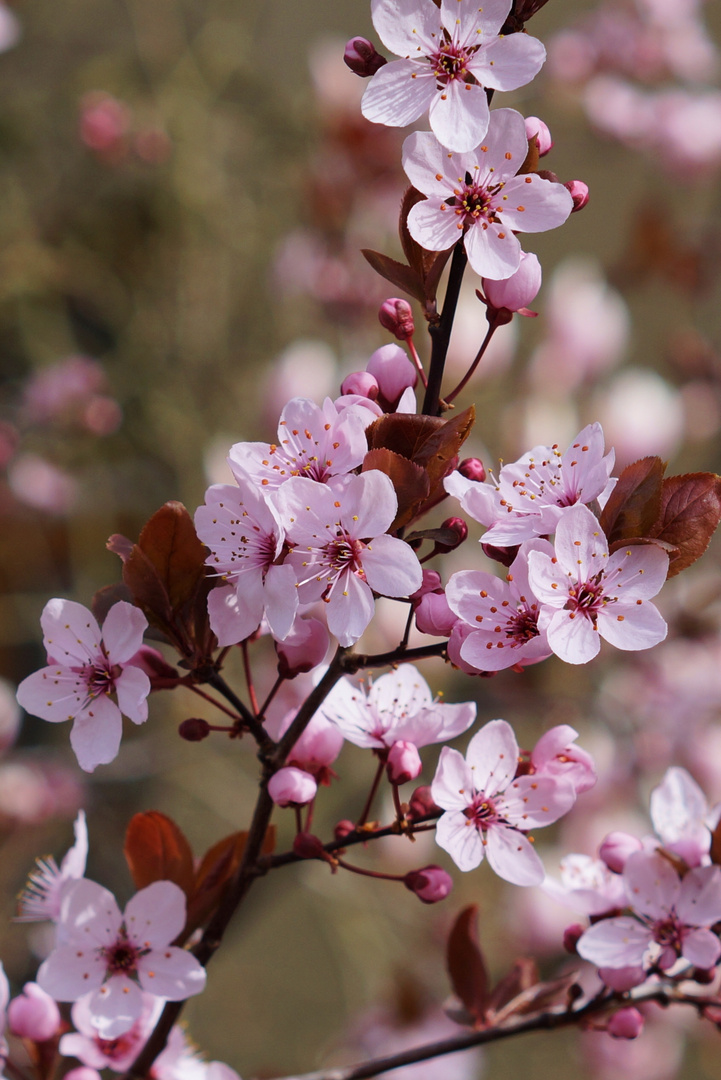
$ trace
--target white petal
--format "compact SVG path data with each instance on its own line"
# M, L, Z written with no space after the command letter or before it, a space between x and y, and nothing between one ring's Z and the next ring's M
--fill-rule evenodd
M165 946L179 935L185 926L186 914L186 899L183 890L171 881L156 881L138 892L129 902L125 910L124 919L130 940L144 948Z

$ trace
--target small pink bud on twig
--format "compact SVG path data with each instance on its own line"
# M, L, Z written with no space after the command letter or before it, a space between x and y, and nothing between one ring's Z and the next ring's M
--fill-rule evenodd
M626 861L630 855L643 849L643 845L641 841L632 835L621 831L613 831L607 835L600 845L598 854L600 858L612 872L619 874L623 872Z
M534 116L530 116L525 119L526 136L529 140L535 136L537 140L539 157L543 157L552 149L554 142L552 138L548 126L539 118Z
M337 841L341 841L345 840L350 835L356 831L356 827L354 823L348 819L344 819L337 823L334 829L334 835Z
M388 754L386 769L390 781L397 786L403 784L418 777L422 770L422 763L416 746L411 741L399 740L394 743Z
M313 776L301 769L291 766L280 768L268 781L268 793L276 805L283 807L304 805L312 801L317 792L317 784Z
M580 210L584 208L588 202L589 198L589 187L582 181L578 180L574 180L568 182L564 185L571 195L573 200L573 206L572 213Z
M381 325L392 333L399 340L408 340L413 336L415 329L411 305L406 300L399 298L390 298L381 305L378 314Z
M618 1010L609 1020L606 1029L609 1035L621 1039L635 1039L640 1035L644 1025L644 1017L636 1007L628 1007Z
M9 1030L15 1035L36 1042L44 1042L53 1038L58 1032L61 1026L61 1016L57 1005L53 998L33 982L25 983L22 994L10 1001L7 1012Z
M451 892L453 885L453 880L445 870L436 865L431 865L421 869L409 872L403 879L406 888L415 893L423 903L430 904L443 900Z
M181 737L187 741L195 742L204 740L210 734L211 728L208 722L201 718L190 718L185 720L179 725L178 732Z
M486 471L481 460L477 458L466 458L458 465L458 471L467 479L479 482L485 481L486 477Z
M387 61L382 55L378 53L373 44L363 37L354 37L347 42L344 53L344 63L358 76L365 78L373 76Z
M367 398L375 401L379 394L379 386L375 377L367 371L361 372L353 372L345 378L341 385L341 395L356 395Z

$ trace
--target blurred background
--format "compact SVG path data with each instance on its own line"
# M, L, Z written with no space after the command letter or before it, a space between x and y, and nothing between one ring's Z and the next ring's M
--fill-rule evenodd
M228 479L224 458L233 441L274 438L279 410L291 396L336 396L342 379L390 339L377 320L378 303L391 293L359 254L367 246L398 257L397 211L405 180L399 165L403 132L366 123L358 107L364 84L341 63L344 41L357 34L374 37L367 4L350 0L74 0L65 6L21 0L0 8L0 621L0 838L0 906L8 918L35 854L67 850L78 805L89 809L90 875L126 897L132 889L119 851L130 814L155 807L175 817L198 852L246 823L254 801L255 758L243 745L182 743L175 728L198 707L178 694L153 698L149 725L129 733L118 760L90 777L80 774L62 727L27 718L19 731L13 687L44 661L38 618L48 597L60 595L88 604L95 590L119 579L119 561L104 548L112 532L136 538L146 518L169 498L197 507L208 484ZM721 106L718 5L695 0L550 0L528 27L549 49L549 62L535 82L501 101L546 121L556 144L544 166L591 186L590 205L556 232L526 238L545 268L537 320L516 318L499 336L463 403L475 401L479 419L469 448L491 466L540 442L566 444L588 421L600 420L621 466L646 454L661 454L672 472L718 470L721 423ZM443 937L462 902L481 903L481 936L498 976L520 952L535 950L551 973L562 963L557 944L570 915L533 890L503 888L483 870L465 876L441 908L423 908L410 892L310 865L282 871L258 885L213 968L209 990L187 1009L191 1034L208 1056L229 1061L244 1077L302 1070L454 1030L439 1009L450 989L443 971ZM712 803L721 798L721 577L714 549L695 569L670 583L661 605L672 629L667 643L647 656L607 655L586 671L552 660L528 672L470 681L428 664L425 677L450 700L478 699L480 721L504 715L530 746L553 723L572 723L597 757L603 778L544 857L550 871L565 850L592 851L611 826L647 830L647 794L671 762L689 767ZM635 1043L615 1043L603 1034L544 1036L426 1067L428 1078L517 1072L532 1056L537 1076L721 1077L716 1029L672 1012ZM369 757L349 746L336 768L343 781L323 794L322 827L357 814L374 769ZM469 280L460 305L448 366L460 379L485 333L485 314ZM32 977L47 944L41 931L2 922L0 948L14 984ZM445 859L434 844L402 845L407 868ZM394 606L386 606L368 650L399 628ZM272 653L259 643L259 683L273 682ZM474 534L442 574L475 561ZM398 848L365 855L368 865L395 865Z

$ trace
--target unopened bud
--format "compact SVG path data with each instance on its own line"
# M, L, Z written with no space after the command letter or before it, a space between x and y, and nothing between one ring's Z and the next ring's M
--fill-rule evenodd
M608 867L613 872L619 874L623 872L627 860L630 855L643 849L643 845L641 841L632 835L621 831L613 831L606 836L599 848L599 857Z
M446 553L454 550L467 539L468 533L468 526L465 520L459 517L452 517L445 520L441 525L441 529L448 530L455 535L453 541L441 543L437 542L435 546L435 550L440 553Z
M361 77L370 77L388 62L383 56L379 54L372 43L363 37L354 37L347 42L344 53L344 62L354 73Z
M574 180L568 182L564 185L571 195L573 200L573 205L572 212L578 211L584 208L588 202L589 198L589 187L582 181L578 180Z
M53 1038L58 1032L61 1026L61 1016L55 1000L38 985L32 981L23 986L22 994L12 1000L7 1008L8 1025L12 1034L36 1042L44 1042Z
M403 879L406 888L415 893L423 903L430 904L443 900L451 892L453 885L453 880L445 870L436 865L431 865L422 869L409 872Z
M644 1025L644 1017L636 1007L627 1007L617 1011L608 1021L606 1029L609 1035L621 1039L635 1039L640 1035Z
M511 276L503 280L483 278L482 283L487 301L494 311L502 311L527 313L529 304L533 302L540 288L542 280L542 271L540 263L535 254L528 252L522 252L519 267Z
M431 794L431 788L426 784L415 789L410 798L407 816L410 822L414 822L426 819L441 810L434 801Z
M292 847L295 854L302 858L309 859L327 859L327 854L324 848L321 840L313 834L307 833L298 833L294 838Z
M536 116L525 117L525 123L526 135L529 140L535 136L537 140L539 157L543 157L550 151L554 144L549 129L545 123Z
M451 610L446 598L445 591L430 592L423 596L415 608L415 619L417 629L422 633L434 636L444 637L449 636L458 619L457 615Z
M404 391L409 387L416 387L418 372L401 347L394 344L383 345L373 353L366 366L366 370L377 380L382 400L378 403L394 410Z
M441 576L437 571L424 568L422 572L422 585L415 593L410 594L409 598L415 605L427 594L442 589Z
M392 333L399 340L408 340L413 336L415 329L411 305L406 300L398 298L390 298L381 305L378 314L381 325Z
M481 460L477 458L467 458L460 462L458 469L462 476L472 481L481 482L485 481L486 477L486 471Z
M511 566L517 556L519 548L517 544L516 546L503 547L482 543L481 546L484 553L489 558L507 567Z
M576 954L578 941L587 928L582 925L577 923L569 926L564 930L563 937L563 948L572 955Z
M341 385L341 395L355 395L373 400L377 398L379 394L379 386L375 377L367 371L361 372L354 372L347 376Z
M291 766L280 768L268 781L268 792L273 802L282 807L304 805L312 801L317 792L317 784L313 776L303 770Z
M388 776L392 784L401 785L418 777L422 770L422 763L416 746L411 741L399 740L394 743L389 752L386 766Z
M207 737L210 733L211 728L208 722L201 718L190 718L185 720L179 725L178 732L181 737L187 741L201 741Z
M341 841L345 840L350 835L356 831L356 827L354 823L346 818L337 823L334 829L334 835L336 840Z

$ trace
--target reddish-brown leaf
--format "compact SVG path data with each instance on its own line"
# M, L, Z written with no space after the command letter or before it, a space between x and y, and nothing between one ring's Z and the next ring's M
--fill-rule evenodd
M369 249L362 249L362 254L370 265L381 277L423 303L425 298L425 290L423 282L419 274L410 267L395 260L379 252Z
M532 958L521 957L514 962L511 968L495 986L489 998L489 1009L496 1013L507 1006L510 1002L536 985L540 979L536 963Z
M454 923L449 936L447 948L447 965L454 992L460 999L467 1012L477 1024L482 1024L485 1017L488 1003L488 977L484 958L479 944L477 927L478 915L478 905L469 905L460 912Z
M398 501L397 516L388 531L392 532L401 527L414 517L422 503L427 499L430 492L430 484L428 474L423 468L404 457L386 448L378 448L367 452L361 471L378 470L389 476L394 486Z
M102 625L111 607L120 600L133 603L133 596L125 584L119 582L112 585L106 586L96 591L91 602L91 609L99 624Z
M197 536L192 518L181 502L169 501L148 520L141 533L138 545L155 568L166 590L172 609L176 612L192 599L200 581L205 575L205 548Z
M721 865L721 820L713 830L711 834L710 855L712 863L716 865Z
M671 560L668 577L674 576L694 563L705 551L721 518L721 477L712 473L693 473L669 477L663 480L660 512L648 535L678 548L678 554Z
M661 506L661 490L665 465L659 457L646 457L626 467L621 474L601 514L600 522L610 544L638 537L647 537L651 535L650 531L658 518Z
M143 611L152 625L164 631L172 629L172 611L168 594L164 584L160 578L157 570L139 546L135 544L132 551L124 562L122 573L124 582L132 594L134 601Z
M169 817L157 811L135 814L127 828L124 845L124 853L136 888L141 889L156 881L167 880L174 882L190 897L193 891L195 875L192 852L189 843L180 829Z
M408 229L407 222L408 215L412 207L426 198L421 192L411 186L405 192L402 200L399 218L399 234L403 251L410 267L422 281L425 277L424 258L424 249L411 235Z
M244 831L231 834L215 844L206 852L196 872L193 892L188 904L188 917L185 932L185 937L208 921L222 898L225 888L239 867L244 852L248 834ZM261 854L270 854L274 850L276 833L275 826L270 826L266 833L263 844Z
M446 475L453 459L470 432L475 418L475 409L471 406L450 420L422 415L410 414L389 414L378 419L366 429L369 449L386 448L424 468L428 472L431 489Z

